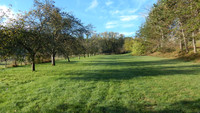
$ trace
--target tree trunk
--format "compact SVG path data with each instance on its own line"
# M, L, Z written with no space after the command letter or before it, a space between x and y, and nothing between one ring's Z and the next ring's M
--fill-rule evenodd
M161 49L163 47L162 43L162 39L160 39L160 45L159 43Z
M7 59L5 59L5 68L7 68Z
M164 36L162 31L162 36L160 42L161 48L163 48L163 44Z
M181 39L180 42L180 50L183 51L183 44Z
M86 55L84 53L84 58L86 58Z
M35 71L35 61L33 61L32 64L32 71Z
M14 67L18 66L17 65L17 61L18 60L14 59Z
M182 34L184 41L185 48L187 53L189 52L187 41L187 40L184 33L183 28L182 30Z
M32 71L35 71L35 55L33 55L32 58Z
M187 40L185 36L184 31L182 27L182 24L179 20L179 23L182 29L181 28L182 37L183 35L184 44L187 54L189 52Z
M70 60L69 56L67 56L68 62L70 62Z
M52 66L55 66L55 54L54 52L51 56L51 60Z
M78 59L80 59L80 55L79 54Z
M197 53L196 42L194 35L194 31L192 34L193 45L194 53Z
M160 48L164 47L163 46L163 44L164 36L163 31L159 25L159 28L161 32L160 44Z

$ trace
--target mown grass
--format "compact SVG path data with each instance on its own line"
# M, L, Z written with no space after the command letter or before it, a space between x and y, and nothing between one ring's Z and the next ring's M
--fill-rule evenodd
M15 112L21 113L23 112L44 113L81 112L104 113L112 113L152 112L200 112L200 65L189 62L184 62L179 60L145 56L132 56L125 54L127 55L106 55L94 56L90 58L83 58L80 60L74 57L70 63L60 59L55 67L51 66L49 63L36 65L36 72L31 72L30 66L26 66L13 68L0 69L0 112L4 113Z

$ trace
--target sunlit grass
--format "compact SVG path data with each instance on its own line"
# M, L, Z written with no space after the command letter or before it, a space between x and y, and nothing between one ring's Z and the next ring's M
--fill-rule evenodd
M200 65L189 62L185 62L178 60L144 56L116 55L102 55L98 56L93 56L90 58L81 58L81 61L74 57L70 63L66 61L62 60L57 61L57 65L53 68L49 63L36 65L36 72L31 72L30 66L26 66L13 68L0 69L0 112L4 113L9 112L49 112L91 112L95 113L100 112L158 112L200 112Z

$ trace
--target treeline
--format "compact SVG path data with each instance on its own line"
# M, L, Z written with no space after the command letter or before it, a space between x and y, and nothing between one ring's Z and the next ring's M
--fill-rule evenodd
M199 40L200 34L200 1L198 0L158 0L157 4L154 4L147 18L146 17L146 22L142 25L140 29L137 33L136 37L133 41L137 43L136 44L132 44L133 48L138 48L132 53L141 55L142 54L146 54L155 52L159 51L160 52L167 52L178 51L182 53L187 53L191 50L190 47L192 47L194 53L197 53L196 41Z
M19 14L14 18L9 18L8 13L1 13L5 15L0 17L1 26L0 31L0 56L2 60L14 59L16 66L18 61L23 62L29 61L32 65L32 71L35 71L35 67L36 61L43 62L49 59L55 67L55 56L63 56L70 61L69 57L73 55L79 56L88 56L103 53L111 54L114 53L120 53L124 52L123 50L124 36L117 33L111 32L107 32L98 34L94 33L92 25L85 26L81 21L81 20L75 17L71 14L62 10L54 5L54 1L50 0L46 0L43 2L36 0L34 2L34 7L28 12L24 12ZM9 20L5 24L5 18Z
M95 34L97 33L92 34L91 38L89 39L90 41L89 40L90 44L89 47L91 47L91 49L89 49L91 53L95 52L96 53L113 54L119 54L124 53L126 52L123 47L124 45L125 36L122 34L121 34L114 32L102 32L104 33Z

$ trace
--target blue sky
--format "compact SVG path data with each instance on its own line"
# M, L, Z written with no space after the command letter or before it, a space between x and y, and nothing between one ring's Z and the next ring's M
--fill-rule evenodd
M118 32L126 35L127 36L134 36L136 31L138 30L140 25L145 21L145 17L148 13L148 11L157 0L53 0L56 2L56 6L59 7L68 12L70 12L82 21L85 25L90 24L94 25L96 33L108 31ZM19 10L23 11L27 11L31 9L33 5L33 0L0 0L0 8L10 7L9 6L9 4L12 4L12 8L14 13L19 11Z

